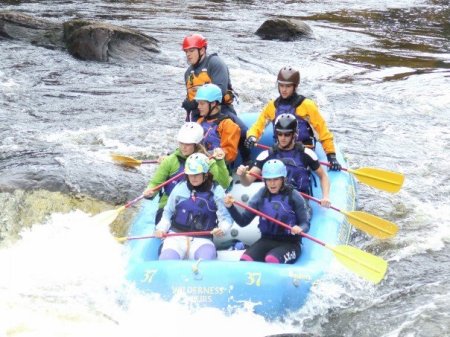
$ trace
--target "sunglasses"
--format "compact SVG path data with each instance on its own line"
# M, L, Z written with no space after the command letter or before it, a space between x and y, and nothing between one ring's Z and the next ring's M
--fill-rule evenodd
M286 132L288 133L282 132L276 132L276 135L279 137L283 136L286 137L291 137L293 134L293 132Z

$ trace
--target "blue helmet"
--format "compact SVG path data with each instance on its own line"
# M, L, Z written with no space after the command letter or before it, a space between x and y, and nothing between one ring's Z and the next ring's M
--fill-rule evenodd
M209 170L208 157L205 155L201 153L196 153L192 154L186 159L184 171L185 174L192 175L203 173L207 173Z
M272 160L265 161L267 162L263 165L262 172L262 177L265 179L271 179L283 177L284 179L287 175L287 170L285 164L281 161L276 159L272 159Z
M195 100L202 100L210 102L212 102L216 101L221 102L222 100L222 92L220 88L217 85L213 84L205 84L198 89L196 93Z

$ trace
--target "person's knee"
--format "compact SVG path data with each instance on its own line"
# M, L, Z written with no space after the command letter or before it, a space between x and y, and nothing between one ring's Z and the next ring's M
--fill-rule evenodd
M204 244L198 248L194 255L194 257L197 261L199 259L206 260L213 260L217 258L217 254L216 250L214 246L210 244Z
M250 256L246 254L243 254L240 259L240 261L254 261L254 259Z
M279 264L280 262L280 260L276 257L273 255L269 255L271 254L267 255L266 254L265 261L267 263L272 263Z
M181 259L180 255L174 250L169 248L167 249L163 249L159 257L159 260L179 260Z

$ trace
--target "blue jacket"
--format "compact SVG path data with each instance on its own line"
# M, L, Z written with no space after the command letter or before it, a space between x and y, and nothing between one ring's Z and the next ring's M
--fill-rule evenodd
M302 196L296 191L292 190L290 198L290 201L294 210L296 219L295 224L302 228L303 232L308 232L310 227L310 214L306 203ZM229 209L231 216L238 225L243 227L248 225L255 218L256 214L250 211L246 210L239 212L233 204ZM266 187L262 187L249 201L248 206L263 212L260 206L264 205L264 200L268 192ZM261 230L264 230L264 222L260 218L259 226ZM274 237L268 233L267 233L267 237ZM263 238L266 233L262 233ZM281 232L281 236L285 236Z

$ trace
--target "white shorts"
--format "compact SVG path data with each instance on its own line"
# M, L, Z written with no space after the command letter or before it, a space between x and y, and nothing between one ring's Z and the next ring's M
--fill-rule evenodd
M163 242L162 251L167 250L165 249L170 249L174 250L180 255L181 259L194 259L195 253L200 247L206 244L213 246L215 248L214 243L209 239L196 237L182 236L173 236L165 238Z

